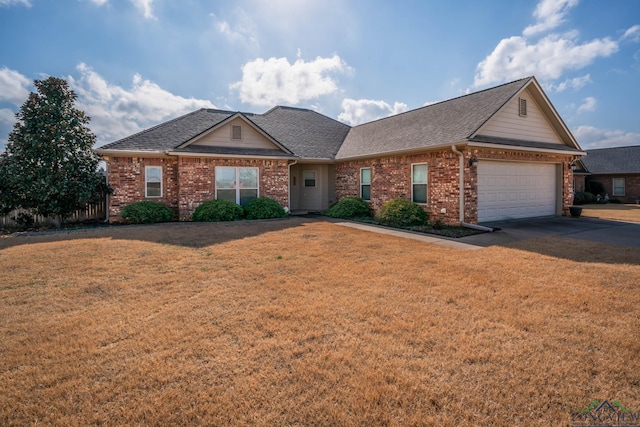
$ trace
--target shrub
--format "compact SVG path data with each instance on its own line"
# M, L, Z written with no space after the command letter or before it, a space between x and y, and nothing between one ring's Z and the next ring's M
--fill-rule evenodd
M592 180L589 180L585 185L587 191L592 194L595 195L599 195L604 196L606 192L604 185L600 182Z
M393 199L383 204L376 216L376 220L385 225L400 227L404 227L418 225L426 225L428 218L428 214L418 205L410 201L403 199Z
M327 213L328 216L336 218L345 218L366 217L371 216L370 208L366 201L358 197L345 197L331 207Z
M35 222L33 215L29 213L24 212L20 212L16 216L12 217L12 218L20 229L28 229L33 226L34 226Z
M282 218L287 216L286 212L278 202L272 199L263 197L259 197L250 201L245 207L245 217L248 219L259 219Z
M211 200L204 203L197 207L192 216L193 221L204 222L233 221L241 218L244 212L243 208L239 204L224 200Z
M596 197L591 193L587 192L576 192L574 195L573 205L579 205L593 203L596 201Z
M145 224L163 222L169 221L173 219L173 212L166 205L150 201L143 201L130 204L124 207L120 216L127 222L133 224Z

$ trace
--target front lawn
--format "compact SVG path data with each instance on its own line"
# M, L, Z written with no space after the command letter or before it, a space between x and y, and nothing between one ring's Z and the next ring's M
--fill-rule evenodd
M640 205L634 204L621 204L609 203L607 204L594 204L582 205L583 210L582 213L583 216L593 217L602 219L624 221L640 223Z
M294 218L284 221L207 224L181 223L101 229L70 234L0 237L0 425L401 425L511 426L516 425L571 425L571 411L582 410L595 400L618 400L628 409L640 411L640 251L556 237L465 251L349 228L308 218Z

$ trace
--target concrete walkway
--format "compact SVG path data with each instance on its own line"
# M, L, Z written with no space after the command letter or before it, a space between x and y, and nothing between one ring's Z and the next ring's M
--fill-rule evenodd
M426 234L400 230L352 222L334 222L335 224L362 230L388 235L404 238L406 238L453 248L465 250L473 250L482 249L483 245L478 245L462 242L461 239L450 240Z

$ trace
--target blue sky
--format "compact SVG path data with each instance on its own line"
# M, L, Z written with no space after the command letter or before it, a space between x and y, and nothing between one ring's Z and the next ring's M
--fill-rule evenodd
M90 126L98 138L98 146L202 107L261 113L278 104L310 108L352 125L412 109L535 74L561 116L585 149L640 144L640 0L439 1L315 0L0 0L0 133L0 149L5 143L15 120L14 114L32 89L33 80L53 76L66 78L79 96L77 106L93 117Z

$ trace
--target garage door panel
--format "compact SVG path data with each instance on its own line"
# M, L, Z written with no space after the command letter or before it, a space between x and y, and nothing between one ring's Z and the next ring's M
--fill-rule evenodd
M556 214L556 166L552 164L520 163L513 162L478 161L478 221L483 222L551 215Z

